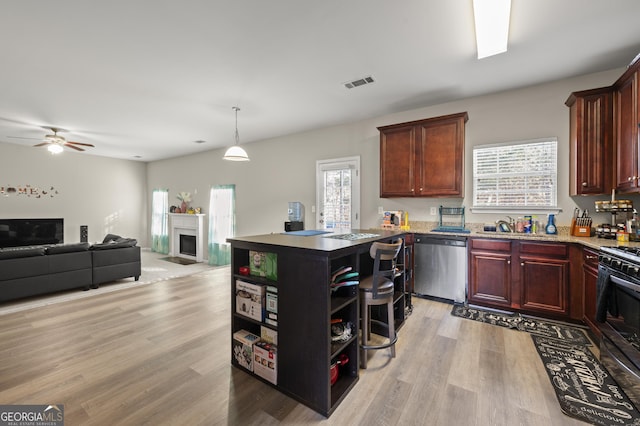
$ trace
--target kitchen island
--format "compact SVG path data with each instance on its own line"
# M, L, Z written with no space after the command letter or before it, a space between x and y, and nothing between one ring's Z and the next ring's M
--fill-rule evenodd
M231 357L233 365L274 386L279 390L327 417L331 414L357 382L359 376L358 341L359 311L357 286L346 286L333 292L330 285L332 273L340 268L351 268L362 277L372 274L372 262L368 252L374 241L388 242L404 236L404 231L388 230L350 230L339 232L307 231L228 238L232 250L231 267L232 274L231 321L232 327L231 334L244 330L258 336L277 333L277 348L274 361L275 373L274 380L265 379L256 369L243 367L232 351ZM270 291L271 296L260 320L243 314L236 291L239 284L246 283ZM252 261L267 258L272 262L268 277L240 274L241 269L254 267L254 275L261 265L251 265ZM332 341L331 320L351 327L351 335L345 340ZM340 374L335 384L331 384L332 363ZM345 365L337 366L337 359L348 360ZM277 313L273 312L273 300L275 300Z

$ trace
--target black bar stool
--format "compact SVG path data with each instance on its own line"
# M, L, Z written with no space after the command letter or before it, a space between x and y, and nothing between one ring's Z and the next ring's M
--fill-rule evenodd
M360 364L362 369L367 369L367 350L391 348L391 356L395 358L395 344L397 340L394 322L393 296L394 292L394 279L397 275L396 259L404 241L400 239L391 244L376 242L372 244L369 253L374 260L373 275L367 277L360 281L359 287L360 301L361 323ZM371 323L370 306L387 304L387 323L382 325L388 329L389 342L378 345L370 345Z

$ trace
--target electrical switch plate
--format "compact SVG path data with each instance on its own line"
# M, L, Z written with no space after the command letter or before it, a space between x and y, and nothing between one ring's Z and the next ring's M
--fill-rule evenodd
M311 208L311 213L315 213L316 212L316 208L314 204Z
M430 210L430 215L435 216L437 214L437 210L436 207L431 207Z
M384 214L384 211L383 206L378 206L378 214Z

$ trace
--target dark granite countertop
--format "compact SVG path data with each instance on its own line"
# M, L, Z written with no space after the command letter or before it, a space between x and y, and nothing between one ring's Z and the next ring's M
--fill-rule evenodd
M304 233L300 232L277 233L249 236L228 238L226 241L232 244L240 244L244 243L255 244L260 244L315 251L326 252L352 248L361 245L369 244L375 241L390 239L397 237L401 237L407 233L406 231L398 230L366 229L368 230L355 229L345 230L323 231L324 233L313 235L306 235L306 233L312 233L317 231L309 230Z

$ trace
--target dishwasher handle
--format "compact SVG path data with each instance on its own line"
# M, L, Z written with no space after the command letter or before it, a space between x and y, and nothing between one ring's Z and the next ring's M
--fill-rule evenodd
M415 236L415 244L421 244L440 245L447 246L466 247L466 238L462 237L453 237L449 238L445 237L419 236Z

